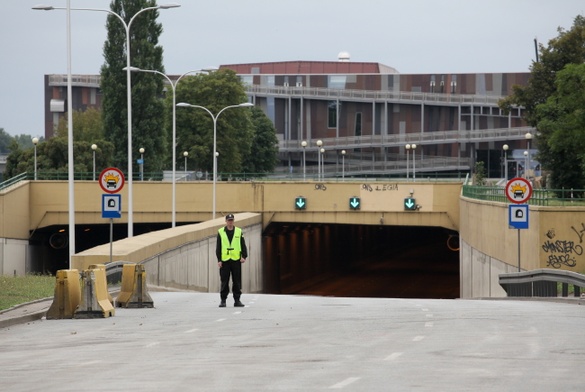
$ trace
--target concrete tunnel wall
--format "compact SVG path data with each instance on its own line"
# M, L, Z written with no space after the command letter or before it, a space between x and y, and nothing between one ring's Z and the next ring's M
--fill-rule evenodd
M219 292L219 274L215 252L217 230L225 225L224 217L196 224L180 226L123 239L112 244L112 261L124 261L143 264L146 271L148 284L171 288L209 292ZM261 235L262 231L261 214L247 213L236 213L236 226L242 227L248 250L248 260L242 267L242 284L244 292L259 292L263 291ZM107 264L110 260L110 243L78 253L72 257L72 268L82 270L93 264Z

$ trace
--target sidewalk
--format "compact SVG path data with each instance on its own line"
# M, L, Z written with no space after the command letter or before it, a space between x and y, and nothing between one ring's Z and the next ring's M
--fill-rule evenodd
M37 320L43 318L50 307L54 297L50 297L44 299L14 306L14 307L1 311L0 312L0 328L6 328L14 325Z

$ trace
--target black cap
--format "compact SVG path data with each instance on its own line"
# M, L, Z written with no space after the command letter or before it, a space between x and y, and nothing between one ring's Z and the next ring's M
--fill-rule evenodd
M230 214L226 215L226 220L234 220L234 216L233 214Z

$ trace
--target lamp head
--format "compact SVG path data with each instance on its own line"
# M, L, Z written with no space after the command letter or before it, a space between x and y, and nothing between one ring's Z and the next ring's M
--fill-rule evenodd
M405 148L407 149L405 150L410 150L411 147L410 144L406 144Z
M503 150L506 151L509 149L509 146L506 144L503 145Z
M307 142L306 141L302 141L301 144L301 145L304 149L307 145Z
M411 147L413 150L416 149L417 145L416 144L412 144Z
M38 144L39 140L37 137L33 137L35 138L32 138L32 143L36 146Z
M533 137L531 133L529 133L529 132L525 134L525 139L528 140L532 139L532 137Z
M192 105L188 103L182 102L178 103L175 105L178 107L191 107Z
M140 148L139 151L142 155L145 151L145 149L144 148Z
M186 151L183 153L184 157L188 157L189 153Z
M95 151L96 150L98 146L96 144L92 144L91 147L91 149Z
M255 105L249 102L244 102L246 103L242 103L237 106L244 107L251 107Z
M316 145L319 147L321 147L323 143L322 140L317 140Z
M165 9L176 8L181 7L181 5L176 3L170 3L168 4L163 4L158 6L159 9Z
M33 10L43 10L48 11L56 9L52 6L46 5L40 4L42 5L37 5L32 7Z
M341 152L342 155L345 155L346 153L345 149L344 151L343 149Z
M524 151L523 153L525 157L528 156L528 151Z

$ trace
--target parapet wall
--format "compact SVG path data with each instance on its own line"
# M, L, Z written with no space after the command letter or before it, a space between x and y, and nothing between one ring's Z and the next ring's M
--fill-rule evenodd
M506 295L505 291L499 286L498 277L500 273L505 273L544 268L562 269L585 274L585 256L584 252L585 228L585 207L553 207L529 206L529 229L509 229L508 204L460 197L460 270L461 298L494 297L502 297Z

